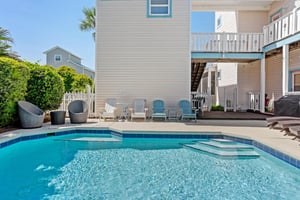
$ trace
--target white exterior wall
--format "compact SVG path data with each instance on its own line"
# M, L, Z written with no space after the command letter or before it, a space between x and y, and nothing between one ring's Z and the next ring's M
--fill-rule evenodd
M238 32L241 33L262 33L263 31L263 26L267 25L269 23L268 14L266 11L239 11L237 15L238 17Z
M249 92L256 93L254 94L259 94L260 88L260 61L256 61L251 63L245 64L239 64L238 67L238 91L237 98L238 100L237 105L238 109L245 110L249 108Z
M143 98L147 100L148 107L152 105L152 100L159 98L165 100L166 106L177 104L178 100L190 98L191 65L190 50L190 1L172 0L172 18L147 18L147 1L135 0L97 0L96 61L96 107L98 112L100 107L103 107L106 98L117 98L118 101L130 103L136 98Z

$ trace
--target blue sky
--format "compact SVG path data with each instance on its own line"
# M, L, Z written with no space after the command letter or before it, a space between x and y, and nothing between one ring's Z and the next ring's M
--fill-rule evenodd
M82 32L79 28L80 20L84 18L82 11L83 8L89 8L95 6L96 0L80 0L76 1L72 0L9 0L1 2L0 13L0 27L8 30L14 40L13 49L23 59L32 62L38 62L43 65L46 63L46 57L43 52L55 46L59 46L82 58L82 63L94 70L95 60L95 44L92 37L91 32ZM213 32L214 28L214 13L203 12L205 13L192 13L192 32Z

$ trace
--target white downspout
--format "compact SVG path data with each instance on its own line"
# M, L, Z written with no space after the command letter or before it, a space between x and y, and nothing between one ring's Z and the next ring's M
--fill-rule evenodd
M289 45L287 44L285 45L283 45L282 50L282 96L284 96L288 91L288 77L289 61Z
M263 58L261 59L260 76L260 112L264 113L265 111L265 54L263 54Z

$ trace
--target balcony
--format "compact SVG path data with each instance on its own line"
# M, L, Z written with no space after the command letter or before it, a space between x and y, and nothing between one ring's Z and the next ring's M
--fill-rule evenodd
M192 52L242 52L246 53L253 52L261 52L263 44L263 33L229 33L223 32L225 33L192 33L192 42L191 46Z
M205 53L261 53L265 50L268 51L273 49L278 48L284 44L289 44L300 40L296 37L288 41L284 41L281 45L275 45L272 48L264 49L264 47L281 40L284 40L299 33L300 36L300 6L291 12L281 17L275 21L263 27L263 33L229 33L225 32L219 33L220 32L212 33L192 33L191 38L191 50L193 54L198 52Z

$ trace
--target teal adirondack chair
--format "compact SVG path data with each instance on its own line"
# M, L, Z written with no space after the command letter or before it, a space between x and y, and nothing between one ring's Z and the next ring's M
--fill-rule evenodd
M152 112L152 120L157 119L161 119L166 120L167 117L165 111L165 107L164 102L165 101L161 100L158 99L153 101Z
M181 113L181 120L190 119L194 119L196 123L197 121L197 111L199 110L194 110L193 112L190 101L186 100L180 100L179 103L179 105Z

